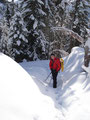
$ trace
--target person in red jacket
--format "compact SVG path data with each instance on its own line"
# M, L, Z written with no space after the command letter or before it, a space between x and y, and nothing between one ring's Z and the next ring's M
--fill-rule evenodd
M60 69L61 68L60 63L60 59L55 57L55 55L53 54L51 54L49 66L52 74L53 80L53 88L57 88L57 76Z

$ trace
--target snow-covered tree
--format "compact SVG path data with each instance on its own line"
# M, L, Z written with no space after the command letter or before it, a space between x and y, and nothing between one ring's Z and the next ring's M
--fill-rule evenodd
M1 33L0 46L0 51L8 55L9 54L8 51L8 47L7 46L9 38L9 30L7 22L5 16L4 19L3 17L0 25L1 27Z
M31 57L31 60L34 60L39 58L39 59L43 58L42 54L44 53L45 56L44 48L45 49L43 45L45 45L45 42L40 31L42 31L42 28L45 27L44 20L44 16L45 18L46 14L43 9L44 5L44 2L41 0L34 0L32 1L28 0L26 1L22 0L18 2L20 3L19 4L21 8L22 14L23 17L26 24L26 26L30 34L29 34L28 38L29 42L28 46L29 52L31 52L32 53L30 57Z
M30 0L32 1L28 0L27 1L21 0L22 1L21 4L23 17L26 22L28 26L27 25L28 29L33 30L31 29L35 30L36 28L40 28L41 26L45 26L44 21L43 23L43 18L46 14L43 10L43 8L44 4L42 0L32 0L34 1Z
M57 23L55 22L57 21L55 15L56 17L57 9L54 2L51 0L44 0L44 9L47 15L46 16L44 19L46 27L45 26L42 30L44 34L44 38L45 38L47 42L46 49L47 53L46 51L47 55L47 58L49 58L49 54L50 50L49 48L50 46L50 42L54 40L54 36L53 38L54 35L52 30L51 29L51 28L56 26Z
M2 4L0 0L0 19L2 19L5 9L5 5L4 5L2 1Z
M26 52L27 47L26 47L28 43L28 39L27 38L28 34L28 30L27 30L22 16L20 10L19 12L19 8L17 8L15 14L12 18L11 23L10 21L10 26L9 41L9 46L13 47L12 48L11 52L12 56L16 59L15 60L19 62L19 61L23 60L26 55L27 57L27 50Z
M75 0L77 1L73 2L73 8L71 13L72 19L73 17L72 22L72 30L80 35L86 40L87 38L87 30L89 26L88 24L89 22L89 15L88 17L89 13L89 7L90 1L88 0Z
M14 0L10 1L12 2L6 2L7 7L6 8L4 16L6 19L7 26L10 27L9 38L10 38L7 44L8 51L9 55L14 57L16 61L20 61L24 59L30 60L43 59L48 58L49 53L53 51L59 51L60 54L68 54L74 46L79 45L81 45L82 41L83 38L84 42L87 40L88 36L89 35L87 31L88 31L90 25L89 20L89 0L19 0L18 3L18 9L16 3L14 3ZM0 9L0 13L1 11L3 13L2 9ZM56 29L51 29L54 28Z
M47 27L46 25L45 32L47 34L45 34L49 42L49 49L50 47L48 54L49 52L51 53L53 48L53 50L58 49L64 50L69 52L70 44L70 39L72 39L71 36L67 35L66 35L60 30L59 30L56 31L51 28L55 27L63 27L69 29L71 29L71 18L70 13L69 13L71 9L71 4L72 6L71 2L64 0L59 0L61 1L55 0L56 1L52 0L46 0L45 3L47 10L48 15L46 19ZM51 46L52 42L54 46Z
M75 1L69 0L59 0L61 1L55 0L56 7L57 9L57 13L55 17L57 20L57 25L54 27L63 27L73 31L82 37L83 37L84 40L88 37L87 32L88 27L89 27L88 23L89 23L88 17L88 13L89 9L88 10L89 5L89 1L88 0L84 1L86 0L73 0ZM72 48L73 47L77 45L81 45L82 44L78 41L74 39L77 39L73 37L72 36L67 34L68 35L62 34L64 33L60 30L58 31L53 31L53 42L52 40L53 44L55 40L55 42L54 47L55 45L57 49L58 45L60 49L64 49L66 51L70 52ZM78 18L78 23L77 21ZM57 40L57 44L56 42Z
M13 17L12 13L12 9L11 5L12 7L11 3L7 2L5 6L6 6L5 9L4 16L6 19L6 21L9 27L10 27L10 22L12 15Z

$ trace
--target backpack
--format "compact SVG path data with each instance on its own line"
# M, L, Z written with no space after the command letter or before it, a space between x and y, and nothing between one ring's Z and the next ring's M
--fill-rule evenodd
M61 57L60 60L61 66L61 70L63 73L64 69L64 61Z

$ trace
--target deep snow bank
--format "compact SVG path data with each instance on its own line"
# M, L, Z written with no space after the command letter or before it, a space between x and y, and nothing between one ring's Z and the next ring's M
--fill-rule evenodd
M0 54L0 120L59 120L60 117L62 119L61 114L58 110L54 108L54 104L52 100L48 97L41 94L38 88L32 79L29 74L26 73L24 69L23 69L16 63L13 60L6 56L1 53Z
M64 68L65 68L63 73L60 73L63 75L64 79L63 78L64 82L67 81L73 77L73 75L80 74L83 70L82 71L82 67L84 60L84 49L79 47L74 47L68 57L67 56L65 60L65 64Z
M84 63L84 49L82 48L76 47L72 49L72 51L68 57L66 58L65 63L65 69L62 76L63 76L63 86L61 92L60 96L59 94L57 98L58 99L58 103L62 105L62 107L66 109L68 111L64 114L66 114L65 119L68 120L89 120L90 118L90 108L87 106L90 106L90 67L86 68L84 66L84 70L83 67L82 67Z

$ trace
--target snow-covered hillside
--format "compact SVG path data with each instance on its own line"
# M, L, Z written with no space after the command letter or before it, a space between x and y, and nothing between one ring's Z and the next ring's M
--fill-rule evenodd
M65 67L64 72L60 72L58 75L58 87L55 89L52 88L52 82L51 75L48 80L45 81L45 79L50 72L49 67L49 61L42 61L28 62L24 62L19 65L13 61L13 60L6 56L1 53L0 54L0 106L0 120L77 120L89 120L90 118L90 107L89 109L90 103L90 67L86 69L84 65L83 67L84 56L84 52L83 48L76 47L74 48L73 48L71 53L68 57L64 58L65 63Z
M42 94L41 93L39 90L39 89L32 79L29 74L16 63L13 60L6 56L1 53L0 54L0 120L56 120L62 117L63 117L61 111L57 110L54 106L54 104L53 100L49 97Z

